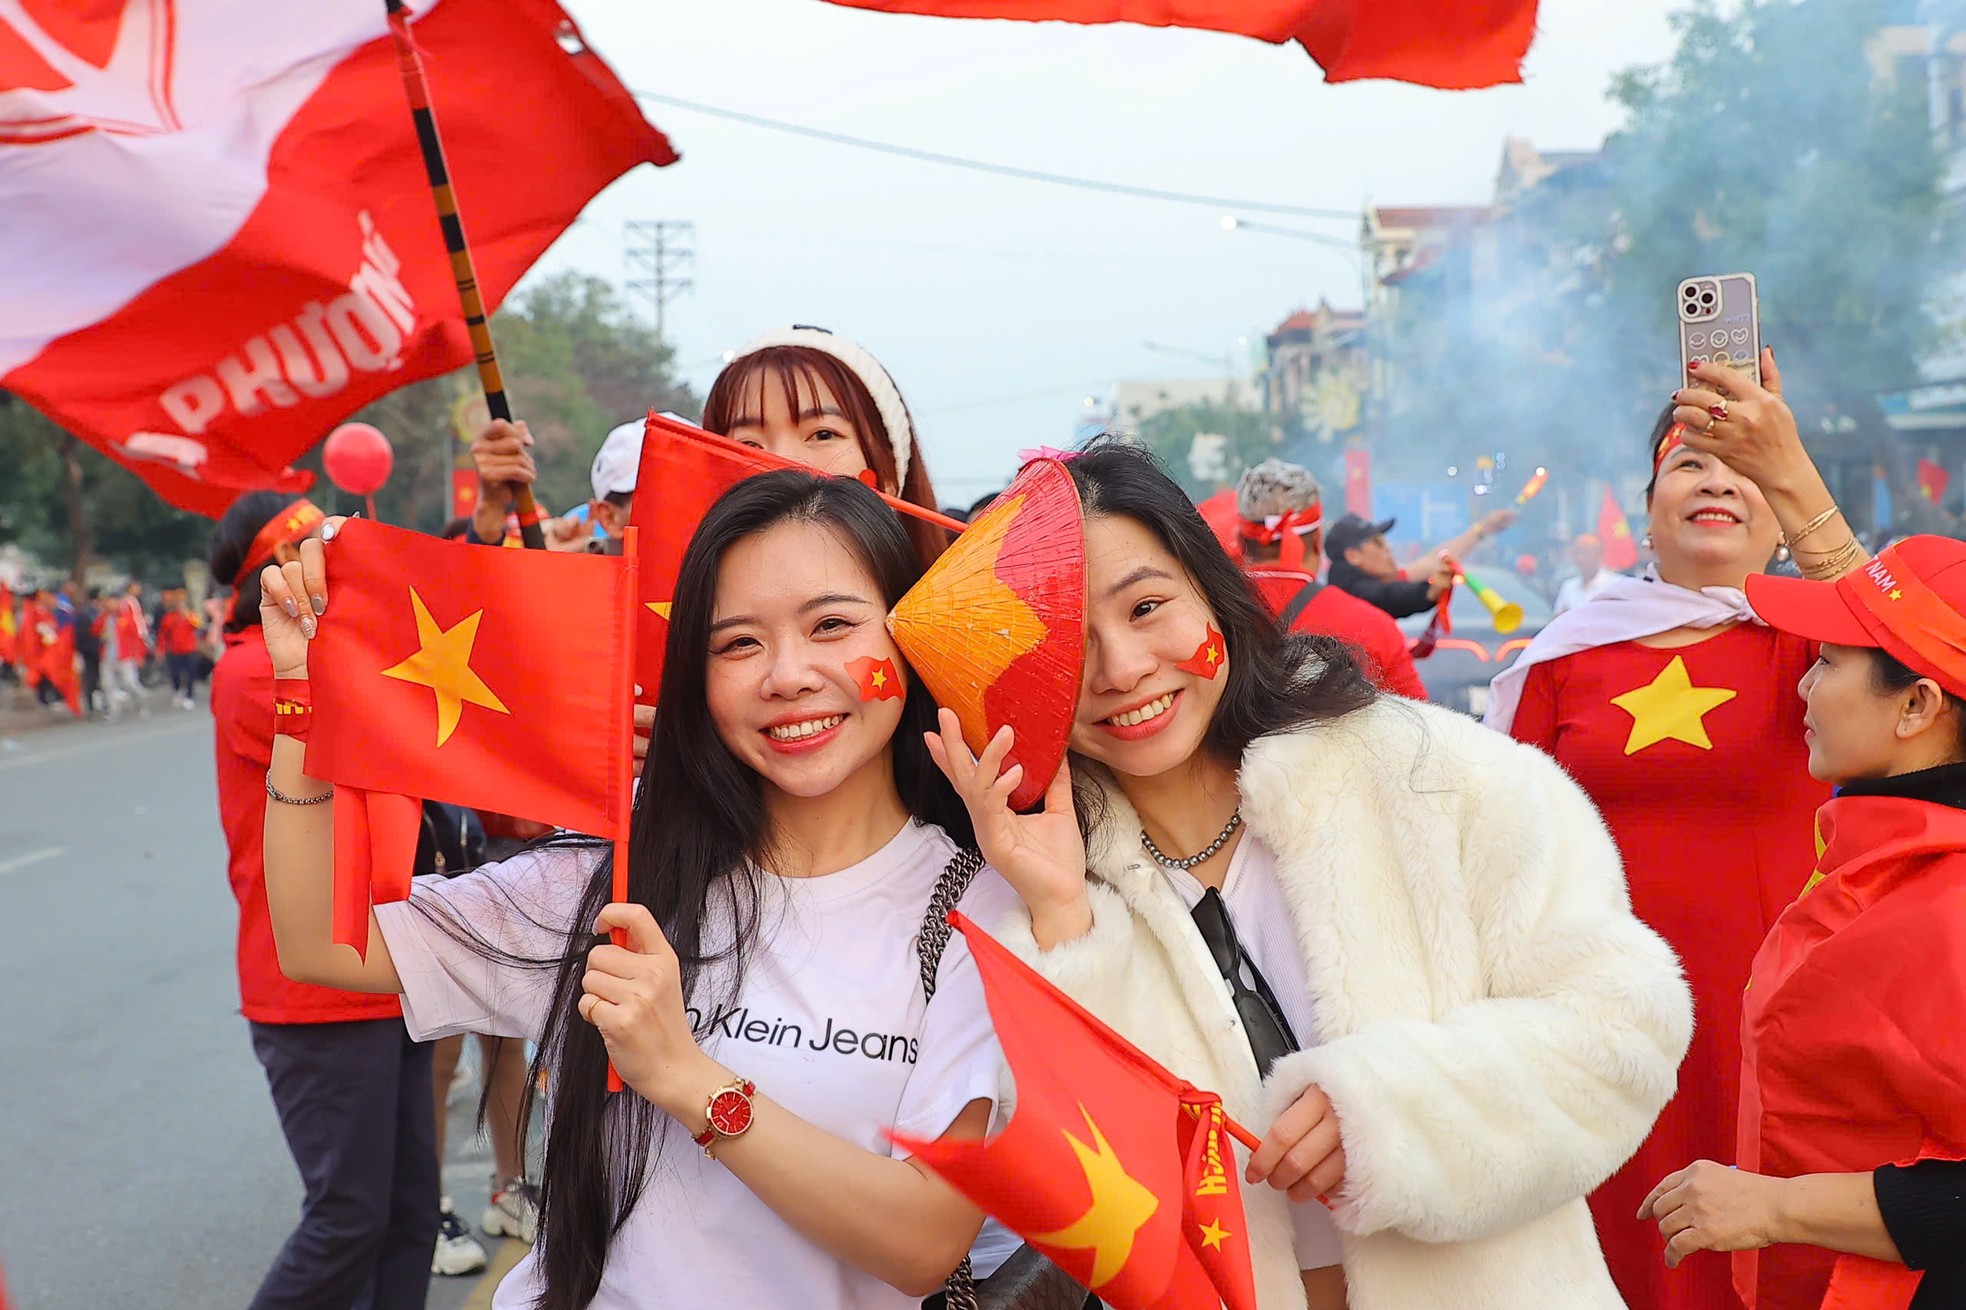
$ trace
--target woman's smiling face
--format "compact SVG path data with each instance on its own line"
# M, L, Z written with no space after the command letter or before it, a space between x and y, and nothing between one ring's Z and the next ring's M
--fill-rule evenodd
M1225 689L1228 653L1213 613L1191 577L1151 529L1125 514L1094 514L1086 522L1088 578L1087 648L1080 700L1072 736L1072 750L1130 777L1153 777L1185 764L1201 747Z
M828 794L867 765L882 763L901 719L907 674L884 622L887 608L878 582L854 548L833 528L790 519L736 543L721 561L710 636L705 691L718 734L732 754L774 789L806 799ZM861 660L886 661L896 680L896 694L863 701L860 677L850 666Z

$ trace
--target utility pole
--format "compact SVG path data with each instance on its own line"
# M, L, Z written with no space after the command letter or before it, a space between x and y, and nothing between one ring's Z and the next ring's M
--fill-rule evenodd
M666 307L672 299L693 287L693 279L680 275L680 270L693 266L694 222L683 220L635 220L624 223L624 258L631 275L625 286L630 295L645 298L658 344L666 344Z

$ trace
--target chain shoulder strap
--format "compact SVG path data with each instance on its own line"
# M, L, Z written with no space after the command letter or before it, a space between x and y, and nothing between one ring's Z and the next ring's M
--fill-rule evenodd
M947 917L959 904L968 887L983 864L982 856L972 848L958 851L945 867L929 902L917 943L925 1000L932 1000L935 993L940 960L953 931ZM965 1256L946 1284L943 1303L945 1310L980 1310L970 1258Z
M936 977L943 952L954 931L947 917L959 904L968 887L983 864L983 857L976 850L965 849L958 851L942 872L927 908L917 943L925 999L932 999L936 990Z

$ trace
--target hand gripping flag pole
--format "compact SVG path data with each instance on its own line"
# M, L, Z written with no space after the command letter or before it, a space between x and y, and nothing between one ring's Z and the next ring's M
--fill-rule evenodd
M421 151L453 271L490 418L508 421L512 418L473 261L459 213L419 51L410 32L408 13L402 0L384 0ZM524 546L530 549L545 549L540 513L529 486L514 483L515 509Z

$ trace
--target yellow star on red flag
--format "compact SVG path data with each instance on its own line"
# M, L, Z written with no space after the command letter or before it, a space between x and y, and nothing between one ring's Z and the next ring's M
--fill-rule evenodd
M511 712L469 665L483 610L477 610L447 630L440 627L413 586L408 591L415 618L419 649L393 667L382 671L382 676L429 687L435 694L437 717L437 744L441 747L449 740L459 725L463 704L470 703L505 715Z
M1094 1256L1090 1285L1093 1291L1114 1279L1130 1260L1136 1235L1158 1210L1160 1202L1153 1192L1129 1175L1104 1135L1081 1104L1079 1108L1094 1141L1089 1146L1067 1131L1064 1135L1085 1174L1092 1198L1086 1213L1068 1227L1052 1232L1032 1235L1033 1241L1067 1250L1093 1250Z

